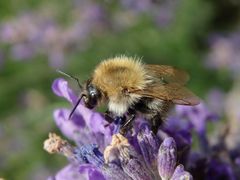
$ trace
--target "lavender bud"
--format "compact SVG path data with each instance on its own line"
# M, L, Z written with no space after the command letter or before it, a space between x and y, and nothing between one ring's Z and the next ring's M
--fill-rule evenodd
M162 179L170 179L174 171L176 164L177 157L177 153L176 144L173 138L169 137L167 138L165 138L159 149L158 158L158 170L160 175Z
M188 172L184 170L184 166L180 164L180 165L177 166L171 178L171 180L191 180L193 179L192 175Z
M157 167L157 158L158 150L160 145L160 141L157 136L154 135L152 131L151 132L148 126L143 126L137 136L138 143L142 154L147 166L152 172L156 178L157 179L161 178L159 176L159 175Z

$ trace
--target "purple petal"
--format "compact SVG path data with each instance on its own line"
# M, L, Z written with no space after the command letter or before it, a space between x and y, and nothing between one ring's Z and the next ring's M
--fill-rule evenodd
M144 179L145 180L149 180L153 179L153 175L146 166L143 159L141 157L134 149L132 146L126 146L124 147L119 147L119 157L121 165L125 173L133 179L140 180Z
M172 175L174 171L176 165L177 157L177 153L176 144L173 138L169 137L167 138L165 138L159 149L158 158L158 167L159 175L160 175L162 179L169 179Z
M118 164L111 163L109 164L102 170L104 175L105 175L106 179L113 180L123 180L121 179L128 180L133 180L122 170L121 166L116 165Z
M57 180L88 180L88 174L85 170L85 172L81 172L80 174L79 169L80 168L76 165L71 164L65 167L56 174L54 178L53 176L52 179Z
M105 123L103 117L100 113L97 113L87 108L80 104L76 110L74 114L71 119L68 119L70 111L71 110L63 109L59 109L54 111L54 118L57 125L60 129L64 135L78 143L80 145L94 143L99 144L101 151L111 140L112 131L111 131L110 127L104 127Z
M84 126L84 122L82 119L79 119L78 122L76 120L74 121L68 119L68 118L70 111L67 109L58 109L54 111L54 119L57 125L64 135L70 139L74 140L77 134L81 131ZM83 122L81 122L82 120ZM75 123L76 121L77 123Z
M138 180L142 180L142 179L146 180L150 180L153 179L153 175L147 167L144 161L141 156L137 153L133 147L129 143L129 146L121 146L118 148L119 152L119 157L121 164L122 167L125 173L126 173L132 178Z
M124 158L124 159L121 163L123 169L125 173L126 173L132 178L138 180L142 180L142 179L146 180L150 180L153 179L153 176L150 171L149 171L144 163L144 162L141 158L134 156L136 157L131 157L131 154L130 157L124 157L122 154L122 158Z
M86 108L81 105L77 108L77 112L81 114L83 116L87 126L89 130L93 133L97 143L98 144L104 147L108 145L109 144L111 140L112 134L111 126L105 127L106 122L105 121L103 117L100 113L97 113ZM103 144L100 144L101 143Z
M144 179L145 180L149 180L153 179L153 174L149 170L144 162L144 161L140 155L135 151L134 147L129 144L127 139L121 135L119 134L118 134L113 135L113 136L111 144L105 149L104 154L105 161L109 163L120 162L121 166L123 170L127 175L133 179L140 180Z
M158 174L157 165L157 158L158 150L160 145L160 141L157 136L156 137L146 124L145 126L143 126L141 131L138 133L137 138L140 149L147 166L152 171L156 178L160 178Z
M77 102L77 98L73 92L68 86L68 82L65 80L61 78L59 78L55 80L54 81L52 85L52 89L54 93L58 96L66 98L67 100L73 104L75 104Z
M90 164L82 164L84 165L80 165L79 170L80 173L82 174L86 174L87 178L88 176L87 180L105 180L105 179L102 173L100 172L99 171L96 167Z
M94 143L97 143L95 135L90 129L83 124L85 123L83 119L79 118L78 119L73 121L72 119L70 120L69 121L68 116L70 112L70 110L66 109L58 109L54 111L54 120L58 127L65 136L70 139L73 140L79 145Z
M184 170L184 166L180 164L180 165L177 166L172 176L171 180L181 180L185 179L187 180L191 180L193 179L192 175L188 172Z

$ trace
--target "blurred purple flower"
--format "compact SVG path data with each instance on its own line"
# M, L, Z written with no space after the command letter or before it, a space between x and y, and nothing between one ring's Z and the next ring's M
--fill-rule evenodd
M240 36L239 32L238 32L227 35L216 34L212 35L209 39L209 42L210 50L206 58L206 65L211 68L218 69L223 69L228 70L232 73L234 77L238 77L239 73L240 65L239 57L240 53Z
M86 1L88 0L76 1L72 0L72 6L69 10L68 24L60 24L61 20L57 18L62 15L58 15L62 12L56 8L52 10L53 7L49 8L40 8L37 10L25 12L0 23L0 41L4 46L7 45L10 55L16 60L22 60L33 59L36 57L44 55L48 58L50 67L59 68L67 64L66 58L72 53L78 51L82 51L88 48L92 38L98 36L103 36L111 30L113 33L120 31L124 28L132 26L141 21L142 14L148 16L156 22L156 26L162 27L166 27L173 21L177 5L177 0L167 1L161 1L141 0L137 1L129 0L123 0L119 1L118 7L113 11L97 1ZM44 7L48 7L47 3Z
M12 57L17 60L25 60L29 59L33 57L35 53L34 51L36 50L32 48L28 45L26 44L17 44L13 46L11 50Z
M68 26L64 26L57 23L57 13L61 13L55 9L54 14L50 7L50 10L45 8L32 12L21 14L0 24L0 43L9 45L10 53L14 59L19 60L31 59L32 58L41 55L45 55L48 57L50 66L56 68L62 67L66 63L65 56L75 50L79 50L84 49L87 45L86 41L94 34L96 35L102 32L101 29L107 28L104 10L97 2L93 3L86 1L83 6L73 6L69 14L73 15L69 17L69 22L71 22Z
M130 12L126 14L133 14L136 16L141 15L139 14L145 13L153 19L160 28L163 28L168 26L173 20L175 16L176 8L178 7L177 5L179 2L175 0L152 1L150 0L140 0L136 2L137 1L131 0L121 0L120 2L125 11L127 10Z
M211 89L208 93L206 98L207 102L206 102L211 110L215 113L220 116L223 115L224 111L224 108L225 96L224 92L219 89L213 88L215 89Z
M159 6L159 8L155 13L155 20L158 26L163 28L168 26L171 22L173 22L175 17L177 8L180 1L172 0L166 0L162 2L161 2Z
M152 4L151 0L140 0L136 2L137 1L131 0L122 0L120 1L122 6L125 8L132 9L138 11L147 11L151 8Z
M180 117L183 119L188 120L190 124L193 128L197 133L200 145L200 148L202 148L203 152L207 153L209 150L209 142L207 138L206 127L208 121L215 121L219 119L219 117L217 114L210 111L209 110L206 105L203 102L198 105L189 107L190 106L176 106L176 111L179 117Z
M209 121L213 121L218 120L219 117L214 113L210 111L209 110L206 105L203 102L198 105L194 106L182 106L180 105L176 106L176 111L178 116L182 117L183 119L187 119L192 125L195 131L199 134L205 134L206 132L206 123Z

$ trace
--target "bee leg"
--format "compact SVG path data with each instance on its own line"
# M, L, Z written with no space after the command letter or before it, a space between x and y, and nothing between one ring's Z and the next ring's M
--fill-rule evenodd
M163 123L163 121L160 115L158 114L154 116L151 120L151 128L154 134L157 134L159 128Z
M123 124L123 125L120 129L119 133L123 135L123 136L127 134L126 133L132 128L132 123L136 116L135 114L131 114L131 117L127 120L125 124Z
M121 129L122 125L124 125L126 121L126 116L116 116L114 120L115 127L113 133L115 134L119 133L120 129Z
M112 122L114 122L115 119L113 118L111 112L110 113L107 109L104 114L104 116L105 120L109 123L105 125L105 127L109 126Z

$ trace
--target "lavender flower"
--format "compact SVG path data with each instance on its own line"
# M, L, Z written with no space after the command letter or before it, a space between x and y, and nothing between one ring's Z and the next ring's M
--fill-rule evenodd
M132 135L130 132L125 138L119 134L113 134L116 128L114 124L107 126L102 114L88 109L82 104L77 107L76 112L71 119L67 119L71 109L65 109L61 108L54 111L54 118L57 125L64 135L75 142L75 146L70 145L67 141L63 140L56 135L50 134L49 139L44 143L44 147L48 152L62 154L68 158L69 164L52 178L59 179L73 178L78 179L170 179L192 179L192 175L196 177L207 178L211 177L217 173L219 178L234 179L238 174L237 167L239 167L238 162L240 155L239 151L235 151L235 155L232 154L223 143L216 144L212 145L207 136L206 124L211 120L215 123L220 123L216 119L216 114L209 111L205 104L201 103L200 105L193 107L176 107L175 113L170 116L165 126L160 129L157 135L153 134L145 120L137 119L134 123ZM66 99L73 105L77 102L77 97L74 93L68 86L67 82L63 79L56 79L53 84L52 88L55 94ZM191 134L193 130L197 132L201 148L196 152L191 149L192 142L192 138ZM225 156L221 156L224 152Z
M62 179L67 178L74 179L80 179L85 177L87 179L133 179L150 179L160 179L159 175L164 179L170 179L171 175L173 178L172 179L183 177L188 177L188 179L191 179L191 175L187 172L183 170L183 165L176 166L176 154L170 155L173 151L173 153L177 151L175 144L175 141L171 138L166 138L160 147L158 154L158 164L155 168L159 168L159 174L150 170L147 166L145 161L143 161L143 158L146 154L141 155L135 151L133 146L131 146L126 138L119 134L113 135L112 141L110 145L106 147L103 159L103 154L99 151L97 146L93 144L76 147L71 146L67 141L63 140L58 136L54 134L49 134L49 138L44 143L44 149L51 153L57 153L62 154L68 158L71 164L66 167L55 176L55 179ZM151 147L149 147L149 151L152 151ZM153 161L157 159L153 159Z
M80 104L76 110L76 112L73 117L69 121L68 116L71 110L65 109L58 109L54 111L54 118L56 123L64 135L76 142L77 147L74 148L64 141L59 139L52 135L49 136L50 140L46 141L45 144L45 148L50 152L57 152L63 154L69 159L71 163L76 164L76 163L81 167L83 163L91 164L91 168L94 167L107 179L159 179L161 174L166 172L163 166L159 176L158 169L158 163L157 161L158 157L164 158L166 155L163 151L159 150L161 140L150 131L148 125L140 123L136 128L134 137L129 137L129 140L119 134L113 136L114 124L107 127L104 126L104 120L101 114L90 110ZM53 84L52 89L56 95L66 98L72 105L76 103L77 98L69 87L66 81L62 79L56 79ZM64 172L69 173L69 176L74 173L72 171L77 168L72 165L68 166L55 177L55 178L64 176ZM176 157L172 159L173 165L171 163L172 168L170 173L173 174L177 161ZM55 143L56 145L52 146L51 142L56 142L56 140L51 140L52 139L57 139L62 143ZM168 165L168 159L160 161ZM163 147L169 140L166 139L161 147ZM132 138L133 142L135 138L135 144L129 142ZM177 152L176 146L173 145L174 151ZM170 143L176 143L173 139ZM104 159L101 151L104 152Z

